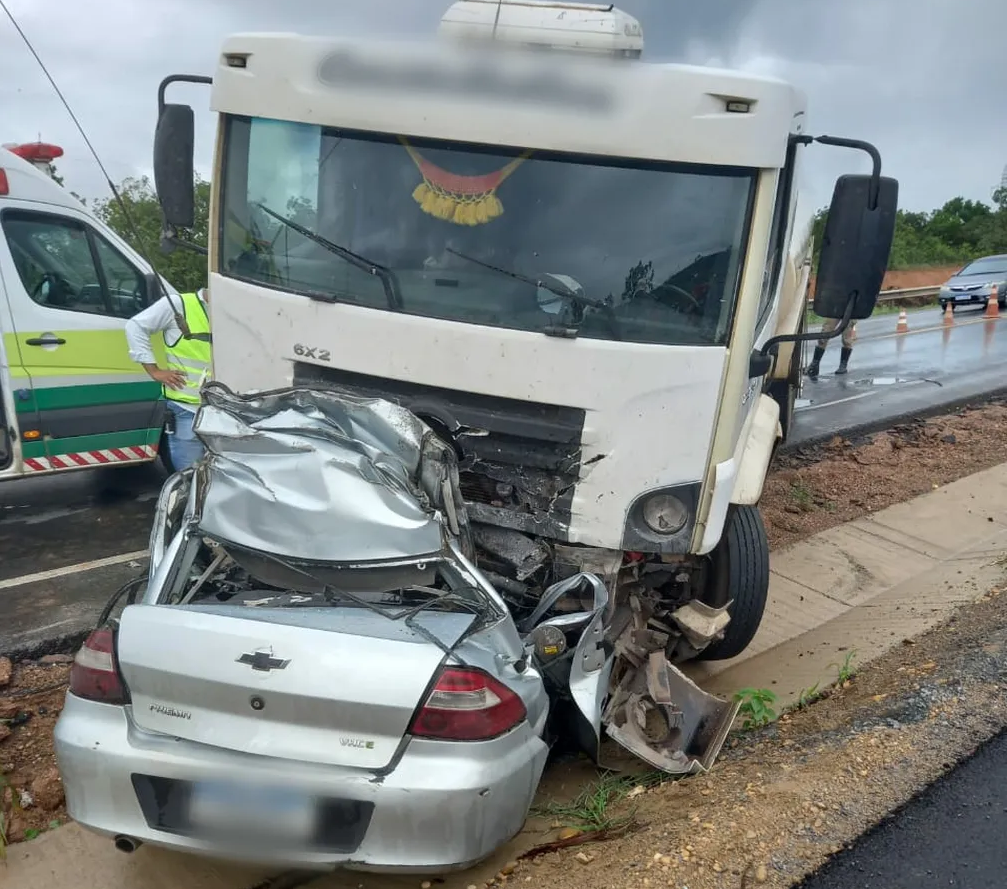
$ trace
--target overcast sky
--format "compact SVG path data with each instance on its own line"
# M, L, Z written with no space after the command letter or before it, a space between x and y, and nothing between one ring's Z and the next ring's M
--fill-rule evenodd
M1007 1L1001 0L623 0L617 4L644 23L647 58L729 66L784 77L808 93L810 131L869 139L881 148L887 174L900 179L902 207L926 211L957 195L988 201L1007 164ZM223 36L238 31L296 31L313 35L380 33L392 23L397 33L432 34L448 0L5 0L54 76L115 180L149 172L158 82L167 73L210 73ZM54 94L6 18L0 13L0 143L41 139L62 145L67 155L58 164L70 187L86 195L105 196L102 177ZM812 148L804 177L803 211L827 204L836 174L868 167L857 155L833 149ZM207 89L194 87L173 92L174 101L190 101L198 111L198 166L205 171L213 144Z

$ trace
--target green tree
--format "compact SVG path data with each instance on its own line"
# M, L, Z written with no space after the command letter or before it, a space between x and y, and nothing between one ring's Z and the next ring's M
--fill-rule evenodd
M112 197L95 201L91 208L94 213L136 250L147 258L158 272L181 292L192 292L207 285L207 256L179 247L167 253L161 247L162 215L153 186L147 177L125 179L117 189L133 225L129 224L122 206ZM206 248L209 218L210 184L197 178L195 198L195 225L188 239Z
M930 213L898 211L889 268L894 270L929 266L962 264L982 256L1007 252L1007 189L998 189L993 196L993 206L961 197L954 198ZM827 208L817 211L813 221L815 244L814 264L817 269L828 212Z

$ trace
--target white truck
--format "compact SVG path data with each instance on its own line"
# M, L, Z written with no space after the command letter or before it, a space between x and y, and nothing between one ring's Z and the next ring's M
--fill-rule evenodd
M179 242L193 223L193 109L164 99L175 81L210 83L218 120L210 229L209 272L217 380L238 391L320 386L392 400L409 408L456 447L480 564L518 614L529 613L546 586L582 570L604 577L632 618L608 638L635 664L660 648L672 662L736 657L750 643L762 619L769 582L769 547L758 507L770 458L793 424L811 259L811 239L795 228L799 158L813 142L867 152L874 172L840 177L836 184L818 272L815 312L849 322L872 314L890 251L899 185L880 175L880 157L869 143L807 134L804 96L783 81L734 72L644 61L642 26L609 4L464 0L446 14L440 40L406 43L247 33L226 39L213 77L176 75L161 83L154 172L169 238Z

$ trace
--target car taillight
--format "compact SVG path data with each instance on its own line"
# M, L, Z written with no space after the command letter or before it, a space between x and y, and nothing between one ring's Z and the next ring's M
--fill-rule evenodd
M414 718L410 731L413 736L427 739L453 741L480 741L492 739L509 731L526 718L526 709L520 697L500 682L481 670L473 668L446 667L441 672L434 687L423 706Z
M92 632L76 655L70 674L70 692L76 696L88 700L110 704L120 705L126 702L125 688L119 677L116 663L114 631L110 628L103 628Z

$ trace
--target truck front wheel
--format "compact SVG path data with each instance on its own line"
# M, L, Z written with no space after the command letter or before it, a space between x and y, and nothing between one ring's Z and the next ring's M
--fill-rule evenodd
M770 575L768 541L761 515L756 506L732 506L728 514L721 540L711 555L711 570L708 575L709 587L701 600L706 604L719 609L730 602L729 611L731 620L726 629L724 638L706 648L699 656L699 660L726 660L741 654L750 644L761 624L768 596Z

